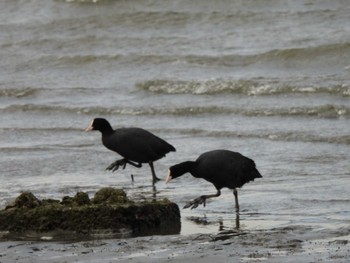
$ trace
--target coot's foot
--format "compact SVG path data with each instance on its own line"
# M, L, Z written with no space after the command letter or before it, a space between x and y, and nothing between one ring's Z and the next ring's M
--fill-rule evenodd
M142 164L140 163L136 163L131 161L127 159L122 159L114 162L107 167L106 170L112 170L112 172L113 172L119 169L119 166L122 166L122 169L125 169L127 163L135 167L140 168L142 167Z
M122 169L125 169L127 162L127 160L123 159L119 160L118 160L109 165L106 169L107 170L109 170L113 172L119 169L120 166L122 166Z
M183 207L184 209L189 208L194 209L198 207L199 205L203 204L204 208L206 205L206 200L207 196L201 196L193 200L188 203Z

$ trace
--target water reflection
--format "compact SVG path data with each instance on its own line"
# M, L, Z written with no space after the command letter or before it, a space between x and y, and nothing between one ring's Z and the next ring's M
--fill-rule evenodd
M219 219L214 221L210 221L206 215L200 216L192 216L186 217L186 220L197 225L208 226L212 226L214 225L218 226L218 228L217 232L219 233L224 231L233 230L235 231L240 230L240 216L239 212L236 212L235 215L234 225L232 226L228 226L226 220L225 222L223 218L219 218ZM210 227L210 229L214 229L211 227ZM213 231L211 232L215 232L217 231Z

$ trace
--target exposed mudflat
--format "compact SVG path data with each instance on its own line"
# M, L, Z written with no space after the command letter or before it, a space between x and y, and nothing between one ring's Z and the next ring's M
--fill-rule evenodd
M14 241L0 243L0 262L103 262L190 262L194 263L199 262L235 262L283 262L316 262L350 262L350 228L328 231L318 230L305 226L290 227L248 232L234 231L225 231L217 234L156 236L141 237L125 239L110 239L78 242L72 243Z

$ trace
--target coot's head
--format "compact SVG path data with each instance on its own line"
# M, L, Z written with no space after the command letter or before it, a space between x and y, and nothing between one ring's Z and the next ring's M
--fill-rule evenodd
M98 130L102 132L106 132L113 131L112 127L111 126L107 120L103 118L95 118L85 130L86 131Z
M167 183L173 179L179 177L188 172L192 172L191 171L195 164L195 162L189 161L185 161L187 162L183 162L170 167L168 171L168 173L165 183Z

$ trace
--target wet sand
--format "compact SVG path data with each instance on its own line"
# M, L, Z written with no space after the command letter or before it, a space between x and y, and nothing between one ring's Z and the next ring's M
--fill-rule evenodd
M63 242L48 242L8 241L0 243L0 263L15 262L98 262L136 262L140 263L153 262L190 262L194 263L203 262L244 262L350 262L350 227L331 230L314 229L307 226L294 226L267 230L257 230L250 232L243 232L239 230L222 232L218 234L199 234L191 235L153 236L122 239L112 239L77 242L73 243Z

